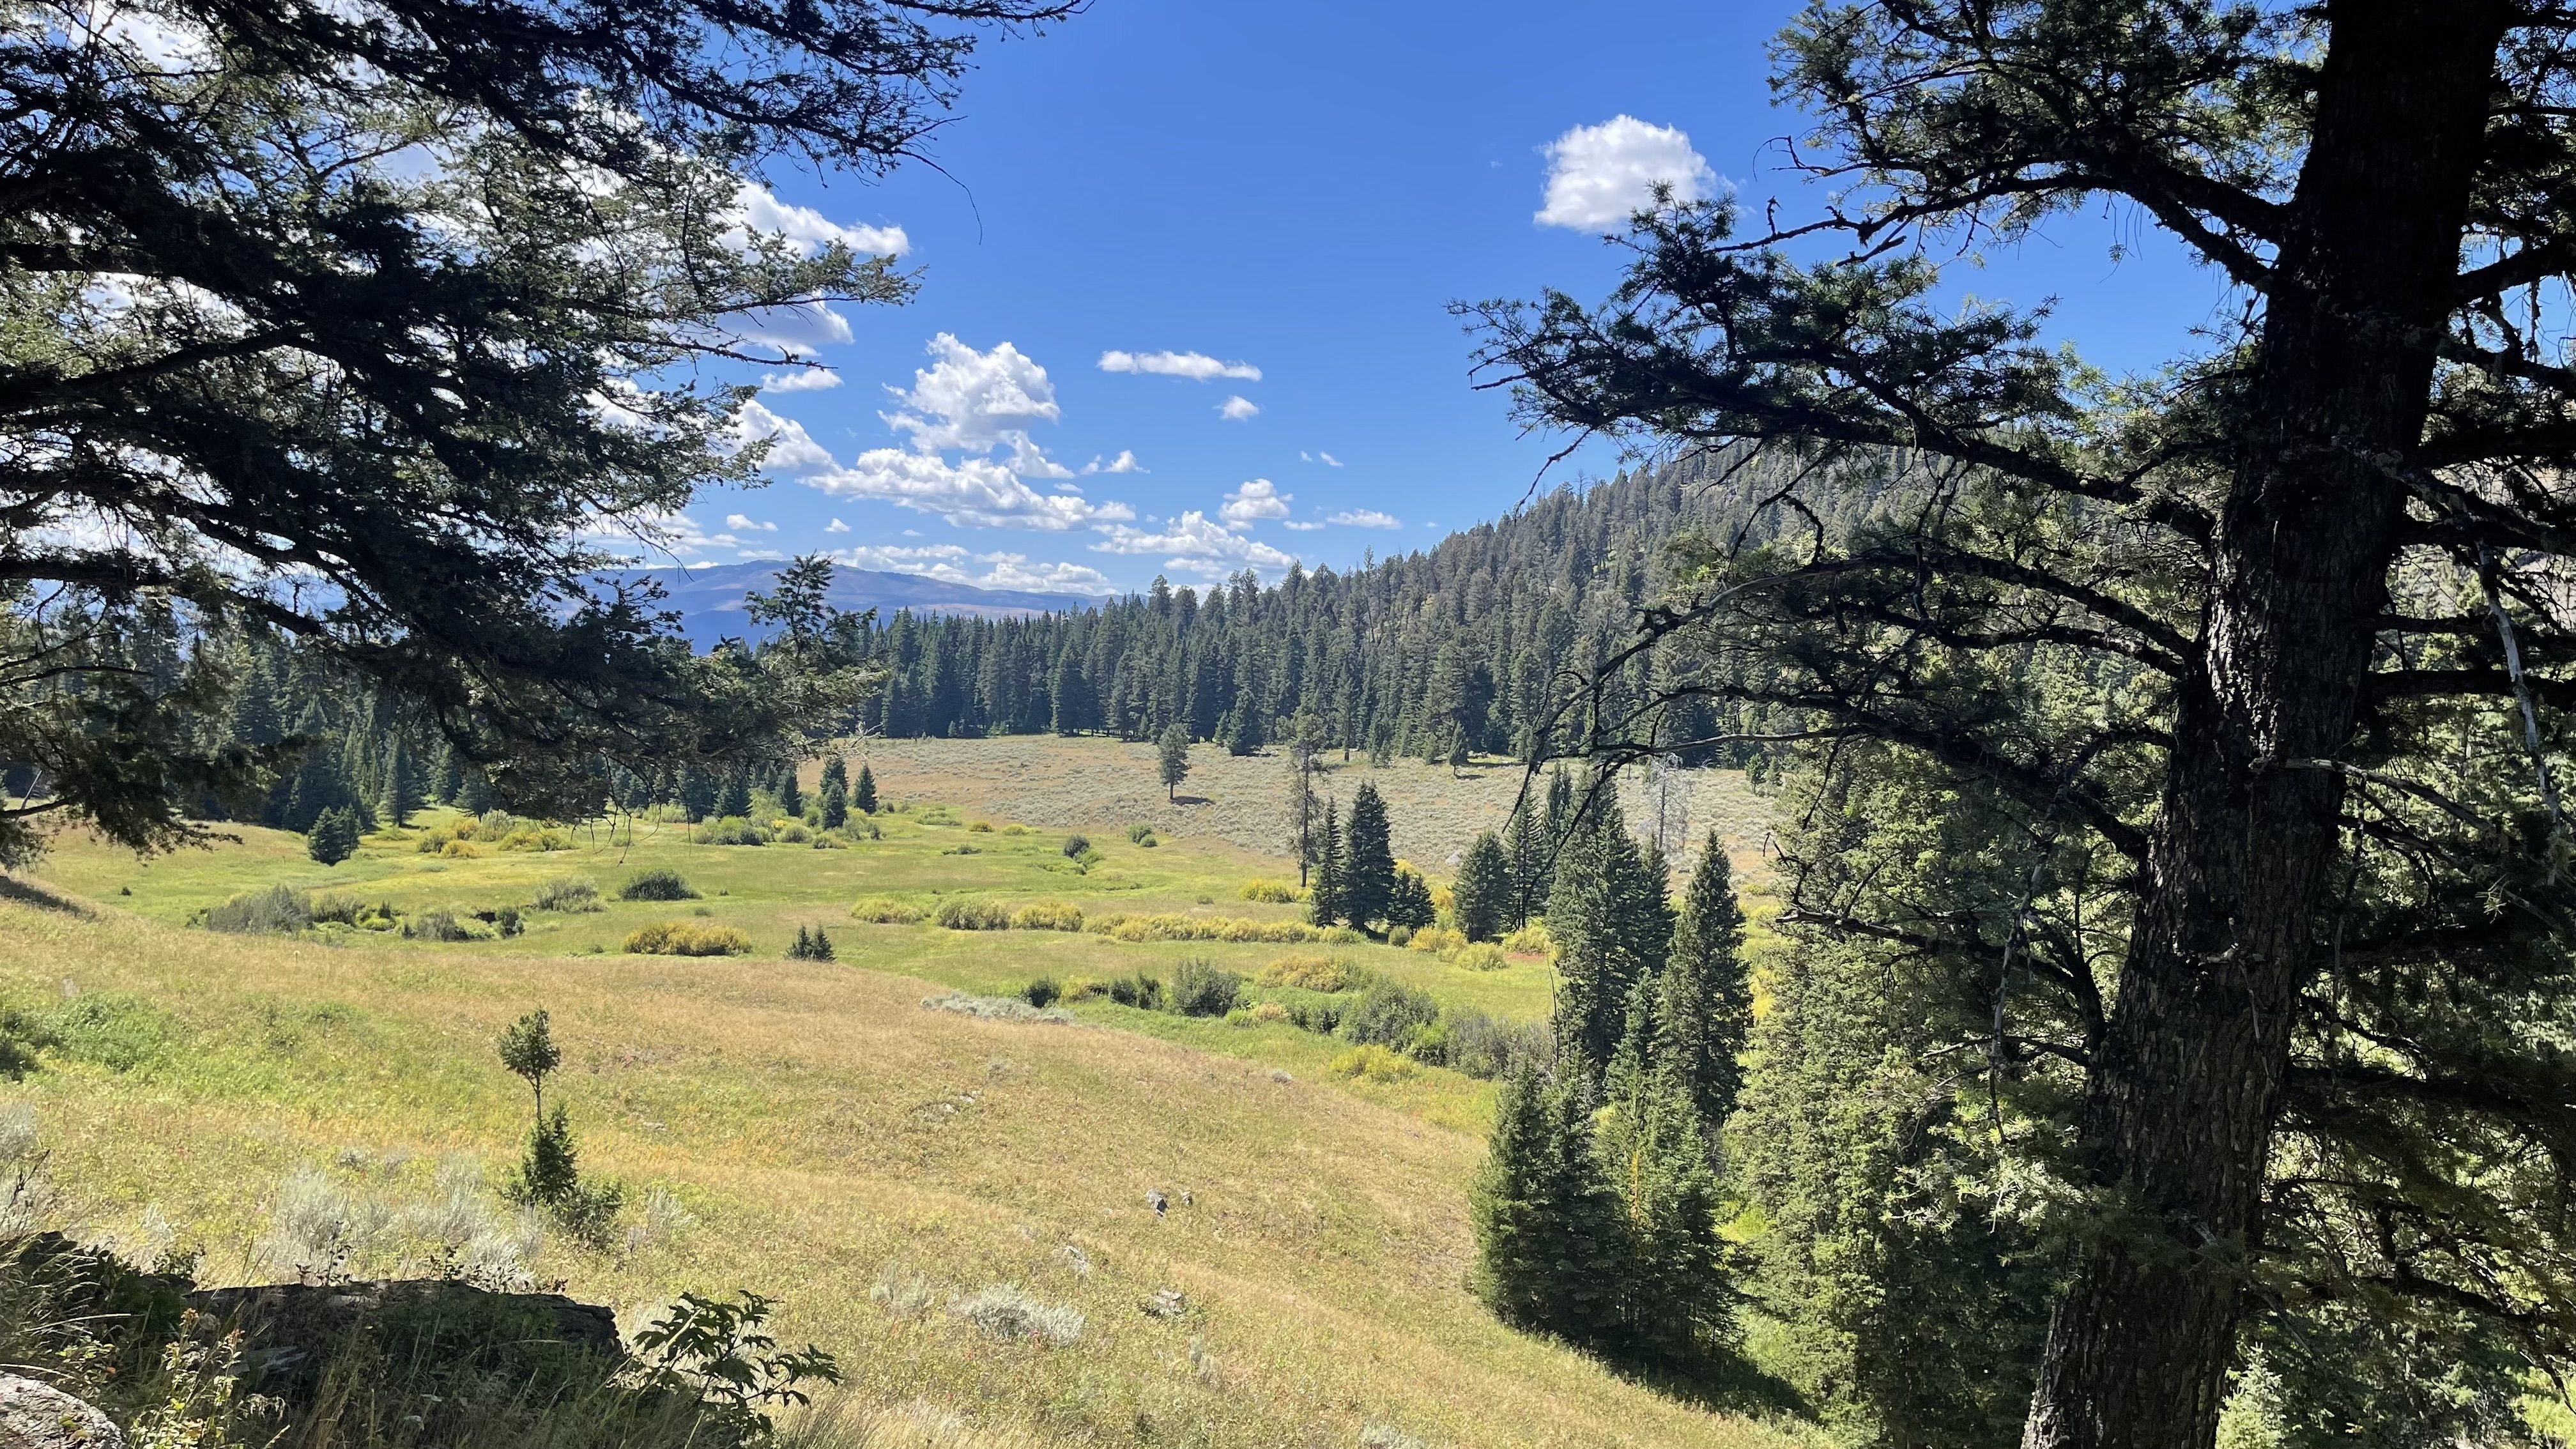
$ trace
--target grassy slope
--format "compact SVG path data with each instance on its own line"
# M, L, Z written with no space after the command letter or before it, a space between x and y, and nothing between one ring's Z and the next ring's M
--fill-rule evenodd
M973 935L847 921L854 895L964 890L1109 908L1285 914L1230 899L1242 880L1278 864L1223 843L1183 839L1146 852L1095 830L1111 859L1086 877L1063 871L1056 839L896 823L887 840L842 852L690 846L669 831L630 850L436 860L383 841L332 872L302 859L295 839L249 830L243 844L146 863L68 842L48 873L100 907L84 914L0 900L0 999L35 1009L74 989L144 1001L160 1046L131 1071L57 1061L10 1091L38 1106L75 1216L103 1235L131 1231L152 1209L210 1248L209 1269L242 1275L280 1175L353 1148L425 1154L407 1166L337 1169L344 1181L395 1202L427 1194L431 1156L463 1150L502 1163L523 1129L524 1095L491 1061L491 1036L516 1012L545 1003L570 1049L563 1081L593 1170L676 1192L699 1220L683 1233L611 1256L550 1245L538 1266L577 1293L640 1308L683 1289L763 1288L784 1300L787 1332L839 1350L869 1399L927 1402L1089 1443L1350 1444L1366 1423L1456 1444L1742 1444L1772 1439L1755 1425L1675 1405L1494 1324L1460 1288L1471 1248L1461 1199L1490 1089L1442 1071L1395 1083L1342 1082L1321 1071L1331 1045L1280 1026L1247 1029L1087 1005L1079 1027L996 1024L920 1009L927 982L991 990L1036 973L1106 976L1196 953L1250 968L1290 947L1129 945L1048 933ZM489 906L525 900L538 879L577 872L603 881L649 864L675 864L706 892L705 910L752 933L760 958L685 962L612 954L625 931L691 907L629 905L540 923L521 939L445 946L362 937L342 946L222 937L179 927L187 912L252 884L338 882L408 905ZM940 1298L1005 1281L1089 1315L1081 1341L1054 1350L980 1340L942 1313L906 1322L869 1301L888 1268L925 1277ZM1467 974L1420 955L1371 946L1347 951L1452 999L1525 1016L1545 1009L1541 967ZM830 925L844 959L828 966L774 959L798 923ZM1138 1311L1160 1288L1178 1288L1193 1306L1177 1321ZM1158 1223L1144 1200L1156 1188L1195 1199ZM1098 1271L1078 1276L1062 1249L1077 1244Z
M1023 736L984 740L870 740L864 750L887 798L949 801L1036 824L1093 828L1104 822L1145 822L1167 832L1215 838L1274 855L1285 850L1286 758L1275 752L1237 759L1213 744L1193 748L1191 772L1173 804L1158 781L1155 746L1103 739ZM1397 854L1440 876L1480 829L1501 829L1526 777L1517 763L1486 760L1460 772L1411 760L1373 769L1362 756L1347 762L1329 751L1320 790L1347 803L1361 781L1373 781L1388 800ZM1745 785L1738 771L1686 771L1676 779L1681 792L1666 810L1671 836L1695 840L1713 827L1726 839L1740 869L1755 865L1768 832L1769 810ZM1622 801L1632 826L1645 830L1655 810L1642 777L1623 780Z

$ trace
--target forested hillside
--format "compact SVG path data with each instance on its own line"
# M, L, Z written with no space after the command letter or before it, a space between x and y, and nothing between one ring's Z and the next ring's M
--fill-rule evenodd
M890 672L870 706L869 731L905 737L1101 731L1140 740L1180 721L1195 738L1254 748L1308 715L1326 744L1383 755L1445 756L1462 750L1529 755L1560 710L1630 639L1639 608L1654 598L1666 569L1666 544L1689 531L1728 534L1744 515L1744 480L1717 490L1718 458L1698 453L1585 489L1559 487L1498 520L1453 534L1428 551L1390 557L1349 573L1293 571L1269 588L1248 572L1205 592L1168 586L1082 611L1018 620L927 618L901 613L878 620L866 647ZM1670 649L1607 672L1599 708L1613 718L1643 699L1656 679L1704 667L1701 659ZM1658 739L1675 744L1759 729L1760 719L1723 716L1704 701L1684 701L1659 722ZM1739 757L1738 750L1685 749L1693 764Z

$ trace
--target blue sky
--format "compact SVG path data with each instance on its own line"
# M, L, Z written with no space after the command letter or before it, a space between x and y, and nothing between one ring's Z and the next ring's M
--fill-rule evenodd
M802 327L838 385L764 392L754 421L775 431L769 487L707 495L680 526L682 558L712 562L825 549L847 562L1004 586L1099 592L1303 562L1344 567L1503 513L1523 496L1552 445L1518 433L1500 396L1468 386L1468 340L1445 308L1452 300L1534 296L1549 286L1597 297L1617 276L1603 218L1651 172L1762 196L1785 186L1771 142L1797 125L1770 101L1766 44L1791 7L1773 3L1239 3L1235 0L1100 0L1091 12L1043 36L985 47L955 120L926 148L942 170L916 164L883 181L781 172L755 222L903 248L922 290L908 307L855 309ZM2094 360L2121 369L2154 366L2222 301L2216 279L2181 262L2132 217L2080 216L1962 279L1965 291L2024 304L2057 297L2057 328ZM1562 465L1550 480L1606 474L1619 460L1604 448Z

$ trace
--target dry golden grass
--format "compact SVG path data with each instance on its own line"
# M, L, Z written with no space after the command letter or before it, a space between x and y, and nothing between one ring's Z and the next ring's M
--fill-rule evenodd
M78 914L0 898L0 1005L43 1010L68 992L129 1002L155 1044L130 1070L57 1060L6 1091L38 1110L69 1216L94 1236L129 1237L155 1212L207 1249L215 1276L243 1276L277 1182L300 1164L320 1164L363 1192L419 1194L439 1154L478 1153L495 1176L526 1126L526 1094L493 1060L491 1038L519 1011L544 1003L569 1051L557 1095L571 1104L588 1170L678 1195L695 1226L612 1254L548 1245L535 1266L577 1294L639 1314L677 1292L757 1288L783 1300L783 1336L840 1352L860 1406L904 1406L874 1442L1351 1445L1369 1425L1435 1445L1746 1445L1778 1442L1771 1430L1662 1399L1568 1352L1500 1328L1460 1287L1471 1250L1462 1193L1481 1143L1382 1097L1120 1030L998 1023L921 1009L926 981L832 964L517 953L370 942L341 946L211 935L101 905ZM943 1310L951 1298L1006 1283L1085 1315L1084 1333L1064 1348L987 1339ZM877 1283L918 1284L927 1313L901 1317L871 1300ZM1184 1295L1180 1317L1149 1316L1141 1306L1166 1288ZM970 944L1002 952L1031 943L1019 933ZM1172 1195L1167 1219L1147 1208L1149 1189Z
M1193 748L1191 772L1174 804L1158 781L1155 746L1097 738L1014 736L965 740L868 740L863 750L885 799L938 800L1030 824L1091 829L1142 822L1169 836L1215 838L1272 856L1292 851L1286 823L1288 763L1277 751L1239 758L1212 744ZM1454 774L1449 767L1405 759L1377 769L1359 755L1346 763L1335 750L1319 788L1346 803L1361 781L1374 782L1389 804L1395 851L1433 874L1446 874L1478 831L1503 828L1526 777L1518 764L1490 760ZM1755 869L1768 836L1769 806L1750 790L1739 771L1683 772L1670 833L1696 843L1711 827L1720 831L1740 869ZM1632 824L1644 829L1655 812L1643 777L1622 780L1622 801Z

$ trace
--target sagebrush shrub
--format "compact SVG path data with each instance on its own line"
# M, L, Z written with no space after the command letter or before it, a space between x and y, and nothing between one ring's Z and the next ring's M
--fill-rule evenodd
M1042 1302L1013 1286L996 1284L951 1304L950 1313L995 1338L1027 1340L1059 1347L1079 1339L1085 1325L1084 1315L1069 1306Z
M1286 904L1296 902L1300 897L1300 891L1293 885L1264 878L1254 878L1246 883L1240 890L1240 897L1249 902Z
M631 901L673 901L699 898L699 893L689 886L678 871L668 868L655 868L639 872L628 879L618 890L619 899Z
M1510 963L1504 947L1492 942L1476 942L1461 948L1451 958L1452 964L1464 970L1487 971L1506 969Z
M919 906L882 896L874 896L860 899L851 909L852 918L868 923L889 924L911 924L923 920L925 913Z
M748 954L753 948L747 935L736 927L693 921L681 921L641 927L626 938L622 948L626 953L700 957Z
M1373 983L1345 1007L1335 1030L1340 1037L1358 1044L1383 1046L1400 1052L1411 1046L1417 1033L1431 1026L1439 1017L1438 1003L1427 994L1393 981L1381 979Z
M206 911L203 922L208 929L233 933L290 933L307 928L314 919L305 896L281 884L258 891L241 893Z
M1169 999L1172 1011L1189 1016L1221 1016L1233 1010L1240 1001L1243 982L1242 975L1201 959L1192 958L1181 963L1174 977Z
M600 893L595 882L587 878L567 877L546 881L539 886L532 903L535 909L553 912L575 913L601 910Z
M416 912L404 922L400 933L405 937L441 942L456 942L471 939L474 933L448 909L440 908Z
M1141 972L1131 976L1114 979L1107 984L1107 993L1116 1004L1148 1010L1160 1010L1163 1002L1163 982L1158 978Z

